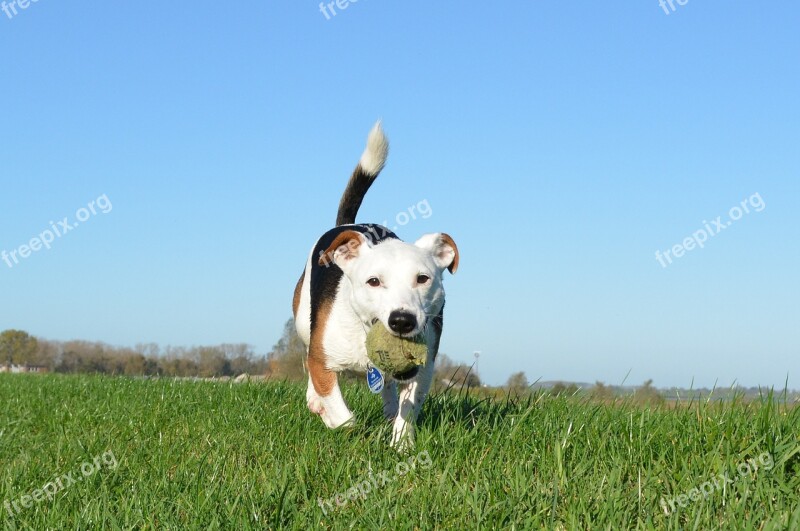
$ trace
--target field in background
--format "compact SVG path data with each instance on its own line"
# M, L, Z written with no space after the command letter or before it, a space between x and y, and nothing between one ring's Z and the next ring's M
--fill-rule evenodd
M433 395L426 404L414 450L399 456L387 446L390 425L382 419L380 399L358 385L347 385L343 393L359 419L355 429L331 432L306 410L304 385L278 382L236 384L79 376L0 375L0 527L7 528L297 528L473 529L482 528L800 529L800 408L783 406L780 399L713 403L695 402L643 407L622 400L610 405L538 391L523 399L483 400L453 391ZM72 475L52 498L30 501L45 484ZM721 477L719 487L698 498L692 491ZM83 478L81 466L95 462L94 472ZM769 455L772 467L758 466L758 457ZM113 452L115 467L98 458Z

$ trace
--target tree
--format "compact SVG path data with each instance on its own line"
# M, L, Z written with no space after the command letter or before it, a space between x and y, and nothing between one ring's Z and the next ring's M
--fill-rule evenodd
M147 370L147 358L140 354L135 353L126 357L124 363L124 374L131 376L145 375Z
M528 390L529 384L528 380L524 372L518 372L511 375L508 380L506 384L506 388L510 391L518 393L522 393Z
M56 362L60 354L60 343L54 341L38 340L38 350L32 361L32 365L43 367L50 371L55 370ZM3 363L0 360L0 365Z
M26 332L18 330L7 330L0 334L0 363L5 363L8 368L13 364L18 364L23 365L30 364L34 359L38 350L38 342L35 337L31 336Z
M198 354L199 360L200 377L209 377L230 376L230 363L221 349L216 347L204 347L200 349Z
M560 396L575 396L580 389L574 384L567 385L562 382L558 382L552 386L551 391L551 395L555 397Z
M195 361L181 357L171 357L162 361L160 365L164 375L174 377L183 377L196 376L198 373L198 366Z
M634 397L637 403L645 405L659 405L664 403L664 399L656 388L652 385L654 380L648 379L642 386L635 390Z
M591 391L591 395L593 399L600 401L612 401L615 397L615 393L612 387L605 385L603 382L597 381Z
M462 387L472 388L481 386L481 382L478 374L474 371L474 367L461 363L457 363L444 354L440 353L437 357L434 372L435 389L450 388L460 389Z
M274 346L272 351L269 355L269 363L272 374L279 377L299 380L305 377L304 361L307 353L306 348L301 339L296 332L294 319L290 319L285 323L283 334L278 343Z
M77 373L88 372L88 368L84 366L84 361L82 355L74 350L69 349L64 351L62 354L60 362L56 368L56 372L67 373Z
M135 345L134 350L136 353L148 358L157 359L160 355L160 348L158 344L152 343L139 343Z

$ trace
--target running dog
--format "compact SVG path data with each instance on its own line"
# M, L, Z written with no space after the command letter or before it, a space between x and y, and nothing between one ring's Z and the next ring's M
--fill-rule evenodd
M337 373L343 370L374 371L367 356L366 337L371 325L381 322L394 335L408 338L423 334L428 347L426 364L403 373L383 375L385 383L381 392L385 417L393 421L392 447L403 448L413 444L415 421L432 383L434 365L442 333L445 298L442 279L445 270L455 273L459 263L459 252L453 239L445 233L427 234L412 244L401 241L393 232L378 224L355 224L356 215L368 190L386 163L389 145L379 121L369 133L366 147L341 198L335 228L328 231L314 245L294 292L293 311L298 334L306 346L308 374L307 405L311 412L319 415L326 426L331 429L353 424L354 417L344 400L338 384Z

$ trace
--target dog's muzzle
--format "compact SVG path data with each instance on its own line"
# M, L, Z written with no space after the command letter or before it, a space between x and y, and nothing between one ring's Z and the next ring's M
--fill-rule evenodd
M403 311L392 311L388 320L388 324L391 331L401 336L404 336L410 333L417 328L417 319L413 314Z

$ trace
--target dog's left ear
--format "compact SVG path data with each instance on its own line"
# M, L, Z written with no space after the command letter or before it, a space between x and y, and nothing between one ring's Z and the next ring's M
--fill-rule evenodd
M348 265L360 255L363 245L368 246L367 240L364 235L356 231L348 230L338 235L330 245L327 250L320 254L319 263L321 265L327 267L334 263L344 270Z
M452 237L444 233L426 234L414 243L416 246L430 251L437 265L442 269L448 269L453 275L459 266L459 251Z

